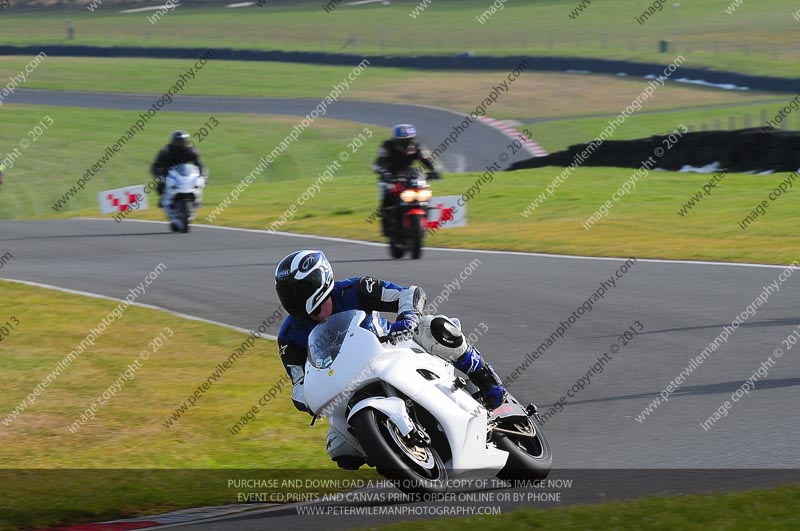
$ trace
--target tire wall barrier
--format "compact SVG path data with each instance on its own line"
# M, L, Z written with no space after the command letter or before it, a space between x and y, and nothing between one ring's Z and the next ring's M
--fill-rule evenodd
M677 171L685 166L702 167L718 162L719 168L734 172L758 172L771 170L777 172L793 172L800 169L800 132L771 129L766 127L725 131L707 131L684 133L670 149L665 151L661 157L655 156L656 148L663 147L666 134L641 139L618 141L606 141L596 147L589 157L582 162L581 166L600 166L638 168L650 157L657 162L654 166L667 170ZM512 170L550 166L569 166L590 144L575 144L566 150L517 162L507 169Z

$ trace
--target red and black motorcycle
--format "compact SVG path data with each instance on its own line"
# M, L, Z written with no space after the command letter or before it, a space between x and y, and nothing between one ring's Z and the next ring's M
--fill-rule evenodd
M428 226L428 202L432 196L432 192L426 178L437 179L439 174L432 172L427 175L419 169L413 168L397 173L389 183L391 187L386 192L382 211L383 225L383 234L389 239L390 253L393 258L402 258L408 250L413 260L421 257L424 236Z

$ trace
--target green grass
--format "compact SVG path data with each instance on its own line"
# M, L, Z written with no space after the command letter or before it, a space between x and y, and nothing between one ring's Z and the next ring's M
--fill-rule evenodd
M7 179L0 192L0 219L55 215L51 207L104 153L108 145L124 134L137 118L138 112L116 111L91 111L63 107L9 106L3 108L3 127L0 131L0 143L8 152L19 146L22 139L32 139L27 133L48 115L54 123L26 149L20 149L21 155L7 172ZM260 157L272 151L298 122L298 118L216 113L218 125L203 142L193 139L210 168L211 184L208 190L207 204L214 204L222 199L232 187L254 169ZM69 204L67 208L89 213L96 212L97 192L124 186L144 183L150 179L149 168L157 152L167 141L171 131L180 128L195 131L210 119L211 113L164 113L157 114L104 168ZM259 182L270 185L285 180L313 180L363 128L363 124L319 119L259 177ZM380 140L387 132L372 125L375 137L344 165L343 172L350 174L365 172L374 158ZM370 194L374 194L372 178L365 178ZM289 198L277 197L277 201L289 202Z
M426 245L592 255L789 263L796 259L799 240L794 219L793 189L770 206L766 214L743 232L736 224L786 176L730 175L685 218L675 213L708 180L708 175L654 171L638 183L636 189L614 206L609 216L586 232L581 224L634 172L620 168L580 168L528 219L519 214L563 170L558 167L497 174L468 205L468 227L440 231L426 240ZM31 147L8 173L0 208L0 218L56 217L50 206L102 152L117 132L125 131L134 115L120 110L91 114L68 108L30 108L11 106L4 110L5 125L0 142L10 146L47 112L55 124ZM231 205L213 221L217 224L264 229L281 217L364 125L320 119ZM320 194L300 207L295 218L281 227L288 231L381 241L378 225L365 221L375 207L375 178L367 171L382 134L377 130L375 136L343 165L332 181L324 184ZM200 147L211 169L212 178L198 221L204 223L213 209L255 167L257 159L271 151L296 122L290 117L219 115L220 125ZM180 123L165 113L121 151L105 170L69 203L69 209L58 216L97 216L96 193L102 190L145 182L152 154L175 126L192 129L209 118L204 115L182 114ZM434 183L435 195L461 195L477 180L479 174L459 174ZM674 127L671 115L643 115L648 133ZM592 123L571 137L589 140L601 129ZM152 209L132 214L132 218L162 219L162 212Z
M28 529L156 514L188 507L236 503L240 492L320 493L325 489L277 487L230 487L229 479L276 480L304 478L363 480L378 479L368 468L358 473L334 471L324 452L325 423L309 430L306 417L293 410L284 394L267 403L237 437L227 431L283 373L274 342L261 339L232 366L177 423L167 430L162 422L247 336L241 333L147 309L130 307L58 376L18 418L0 428L0 457L5 467L0 473L0 494L4 501L0 530ZM437 529L442 530L530 528L535 529L797 529L800 486L727 494L664 497L548 510L523 510L499 516L407 523L381 528L392 531ZM1 281L0 320L4 323L14 317L18 324L3 340L0 364L7 382L0 401L3 418L115 307L117 303ZM151 352L132 378L97 410L96 416L73 434L67 428L146 349ZM173 333L157 351L147 344L168 327Z
M467 518L452 518L407 522L374 528L383 531L503 531L511 529L556 530L647 530L746 531L754 529L791 530L800 527L800 486L788 486L778 488L719 494L674 496L625 501L597 505L564 507L546 510L524 509L497 516L474 516Z
M654 98L644 103L642 110L627 118L623 126L614 132L612 140L624 140L647 137L657 134L667 134L676 130L681 123L695 131L706 130L731 130L730 118L734 120L734 128L745 128L747 115L750 121L748 127L760 127L766 124L762 119L762 114L770 121L790 101L792 97L779 97L771 103L744 105L735 105L709 109L693 109L658 112L647 112L654 109L654 105L662 95L656 92ZM601 117L557 120L531 124L526 126L532 131L537 142L550 152L566 149L573 144L590 142L595 138L620 114L616 113ZM800 130L800 113L793 113L783 122L794 130Z
M526 220L519 213L562 171L561 167L496 174L494 181L483 186L484 191L468 204L468 227L440 231L425 241L428 246L494 249L601 256L616 256L779 263L790 263L798 258L797 249L800 242L796 229L793 190L770 206L767 215L743 231L736 224L786 176L731 175L684 218L675 213L708 179L707 175L655 171L638 183L636 190L614 206L608 217L587 231L581 224L633 174L632 169L590 168L577 170L542 207ZM317 199L301 207L296 218L282 227L285 231L381 241L378 225L364 221L375 206L370 176L363 174L352 176L338 175L324 190L324 199ZM274 185L254 185L214 223L263 229L279 218L287 207L308 186L304 181L287 181ZM443 182L434 182L435 195L461 195L477 180L478 174L448 175ZM149 210L146 217L157 220L159 215Z
M274 341L260 340L231 366L170 429L162 423L248 336L242 333L148 309L129 307L39 395L36 401L8 425L0 425L0 460L2 464L0 493L5 505L0 514L0 529L5 530L145 514L201 505L236 503L237 492L266 490L228 488L227 479L236 478L340 477L325 453L325 422L309 430L308 418L294 409L286 392L269 401L237 436L227 431L284 373ZM4 323L14 317L20 324L3 339L0 366L7 380L0 401L3 420L86 336L118 303L0 281L0 321ZM150 355L109 401L99 407L94 418L73 433L68 428L146 349ZM157 351L148 342L163 332L168 341ZM354 477L373 477L366 470ZM264 309L264 319L274 310Z
M108 4L93 12L75 6L69 14L77 34L74 41L66 41L66 14L62 9L31 12L4 12L6 22L0 41L4 44L70 43L84 45L122 45L253 48L258 49L319 50L334 52L400 54L436 53L449 54L469 50L483 54L517 54L522 53L669 62L675 53L657 54L658 40L674 38L678 51L688 58L686 65L761 74L794 76L800 52L789 36L795 33L797 21L790 15L798 8L793 0L766 0L741 6L733 16L723 12L730 0L683 2L679 8L667 7L640 26L635 20L651 2L628 0L595 2L574 20L568 16L578 3L574 0L553 0L538 2L506 2L506 7L482 25L476 19L491 3L484 0L436 0L415 19L409 15L418 2L411 0L386 5L341 6L327 14L317 2L238 9L182 7L164 16L156 25L148 22L149 13L118 14L119 6Z
M258 97L319 98L328 95L335 84L340 84L357 64L347 67L247 61L216 61L212 60L188 81L182 93L186 95L216 95ZM66 57L47 57L35 71L28 75L24 87L36 89L93 91L94 92L163 93L173 84L178 76L192 66L195 61L186 59L92 58ZM369 93L379 87L395 83L413 71L388 68L374 68L350 83L351 89L364 90L359 85L369 84ZM0 60L0 80L18 74L32 58L23 56L2 56Z
M499 118L542 118L617 112L627 106L648 85L645 79L525 71L489 110L490 117ZM218 61L211 60L185 87L183 94L255 97L284 97L322 99L353 70L353 66L325 66L268 62ZM35 71L29 74L23 86L32 89L95 91L162 94L192 64L190 60L48 57ZM505 79L505 74L497 72L437 72L390 68L367 67L342 95L340 99L398 102L438 106L469 113L481 102L484 96ZM691 106L737 104L786 97L756 92L710 90L693 86L670 84L659 89L657 96L647 103L648 109L671 109ZM0 57L0 79L18 75L30 60L29 56Z

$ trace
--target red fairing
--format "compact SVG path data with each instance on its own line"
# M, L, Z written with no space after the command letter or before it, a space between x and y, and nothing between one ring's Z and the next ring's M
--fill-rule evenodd
M403 221L404 228L408 228L410 225L410 218L417 215L421 217L421 226L424 227L427 225L426 212L419 208L417 208L410 210L404 214Z

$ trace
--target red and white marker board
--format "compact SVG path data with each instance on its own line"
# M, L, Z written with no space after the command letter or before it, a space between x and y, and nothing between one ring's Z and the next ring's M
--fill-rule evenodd
M468 225L466 216L467 208L466 202L462 198L463 196L453 195L455 196L448 196L432 197L428 203L428 228L442 229L460 227ZM460 199L462 204L458 205Z
M98 195L98 200L101 213L105 214L123 212L130 209L135 210L142 210L148 208L147 196L144 185L137 185L124 188L99 192Z

